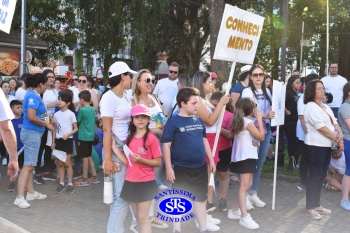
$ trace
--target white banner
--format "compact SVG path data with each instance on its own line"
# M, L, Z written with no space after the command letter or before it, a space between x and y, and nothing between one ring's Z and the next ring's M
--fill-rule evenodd
M253 64L254 59L263 26L264 18L260 16L254 14L232 6L226 3L217 42L213 59L238 62L248 64Z
M0 9L0 30L1 30L9 34L10 32L12 22L15 9L16 3L17 0L1 0Z
M271 121L271 126L284 125L285 107L286 87L286 85L281 82L274 80L273 81L273 86L272 105L272 110L275 111L275 119L274 117Z

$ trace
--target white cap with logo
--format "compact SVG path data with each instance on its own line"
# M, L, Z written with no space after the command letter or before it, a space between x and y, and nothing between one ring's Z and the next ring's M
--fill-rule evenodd
M129 72L133 74L138 73L135 71L130 69L128 65L124 62L119 61L114 63L110 66L110 67L108 71L108 75L110 79L111 78L118 75Z

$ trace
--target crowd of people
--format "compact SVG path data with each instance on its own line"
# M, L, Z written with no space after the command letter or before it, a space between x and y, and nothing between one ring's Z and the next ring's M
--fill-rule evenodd
M50 180L57 180L59 184L56 189L56 193L74 194L75 186L87 186L100 183L96 170L103 166L103 173L113 176L113 197L106 232L124 232L124 221L130 208L133 220L130 229L134 232L153 232L151 227L168 228L168 224L155 216L157 201L153 198L160 190L175 189L186 190L194 195L193 210L196 217L195 223L200 232L219 231L220 220L208 214L214 210L227 211L227 219L239 220L239 224L248 229L258 229L259 225L248 212L256 207L264 208L267 204L258 197L259 180L272 138L271 120L275 115L272 106L272 79L260 65L247 65L242 67L235 84L227 95L222 91L216 91L214 84L219 80L215 72L197 71L193 77L180 73L180 65L175 62L170 64L168 77L157 81L148 69L133 71L125 62L115 62L108 70L108 85L102 94L88 74L73 75L71 87L61 90L59 82L51 69L35 75L27 74L22 75L20 88L15 78L1 83L0 100L1 152L3 164L7 164L10 177L8 191L18 191L14 204L22 209L30 207L29 201L45 199L46 195L35 190L34 184L41 185ZM323 214L330 214L331 210L324 208L320 201L322 186L326 180L328 187L342 190L341 208L350 211L349 196L350 188L350 84L337 73L337 63L330 63L330 74L322 79L315 73L302 78L297 70L287 81L285 123L281 129L280 146L286 140L288 148L289 169L300 169L300 184L297 188L301 191L306 191L306 215L314 219L321 219ZM241 185L231 207L226 202L231 173L235 174ZM220 196L216 202L213 186L209 183L212 175L218 175ZM283 145L278 155L278 166L284 166ZM175 233L181 232L181 222L174 222L172 228ZM215 146L215 133L220 130L216 153L212 153ZM163 166L169 186L163 184L161 177ZM220 115L224 109L223 122L219 130ZM15 181L20 169L17 187Z

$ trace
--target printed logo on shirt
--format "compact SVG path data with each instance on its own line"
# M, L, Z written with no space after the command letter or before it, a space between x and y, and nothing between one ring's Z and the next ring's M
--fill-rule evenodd
M19 129L22 129L22 124L19 124L17 125Z
M192 213L193 205L193 201L195 201L195 197L192 193L185 190L175 189L170 189L172 190L167 190L157 194L158 195L153 198L157 201L159 201L159 206L160 212L157 212L156 217L163 221L170 222L184 222L194 218L194 214Z
M34 100L35 99L29 98L28 103L30 105L35 105Z
M146 154L145 148L141 147L140 146L137 150L137 154L140 155Z
M185 132L185 128L183 127L181 127L179 128L180 132Z

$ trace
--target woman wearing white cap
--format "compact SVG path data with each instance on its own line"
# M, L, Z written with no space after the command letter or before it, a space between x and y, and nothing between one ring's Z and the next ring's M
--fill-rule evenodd
M104 157L104 174L113 174L113 202L110 207L110 214L107 227L107 233L124 233L124 222L129 206L128 202L121 198L120 195L125 179L126 169L125 165L126 160L122 149L122 145L125 141L128 134L128 124L131 119L130 115L131 107L130 99L128 99L124 91L131 88L132 74L136 73L135 71L131 70L127 64L123 62L116 62L110 66L108 75L109 79L110 90L103 95L100 104L100 109L103 125L104 139L103 137ZM115 150L112 151L112 133L116 143Z

